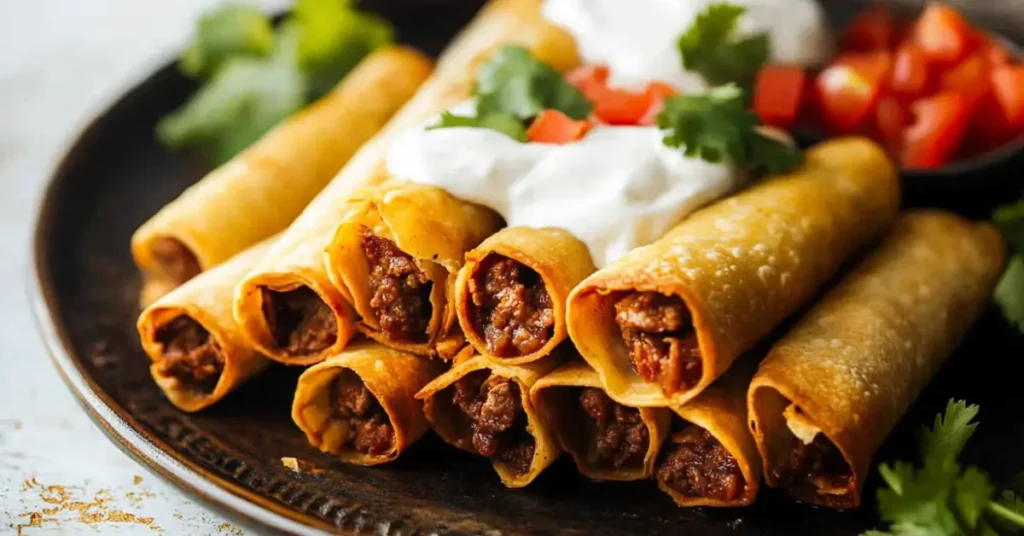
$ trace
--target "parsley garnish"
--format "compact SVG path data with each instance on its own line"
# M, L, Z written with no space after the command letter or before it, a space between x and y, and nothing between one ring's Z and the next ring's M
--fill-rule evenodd
M698 157L710 162L730 161L734 164L765 168L768 173L775 174L787 172L799 166L802 160L802 153L796 148L762 134L756 128L759 124L758 116L744 105L744 92L733 83L700 94L676 96L665 100L663 109L657 118L657 126L666 131L664 142L668 147L682 147L688 157Z
M269 19L256 8L236 3L228 3L205 14L199 19L193 41L181 57L178 68L187 76L202 79L203 85L186 104L161 119L156 130L158 141L173 149L195 148L219 164L227 161L290 115L328 91L371 51L393 39L393 31L387 21L353 9L350 0L298 0L291 14L274 33Z
M558 72L542 62L521 46L507 45L500 50L477 70L473 93L476 98L476 116L458 116L443 113L440 123L430 128L463 127L489 128L504 133L520 141L526 141L526 124L546 109L556 109L570 117L579 120L588 117L592 108L591 103Z
M995 498L994 488L985 473L973 466L962 469L958 459L967 441L978 426L974 420L980 409L975 405L968 405L963 401L950 400L944 414L937 415L932 428L923 427L918 438L922 465L916 468L910 463L880 464L879 470L888 487L878 490L879 510L884 521L890 524L888 531L868 531L864 536L903 536L920 535L951 536L1012 534L1024 529L1024 503L1010 491L1005 491L999 499Z
M1006 269L995 289L994 297L1009 322L1016 326L1018 330L1024 332L1024 255L1024 198L1014 204L1001 207L995 210L992 217L993 221L999 228L1006 242L1014 252L1010 258Z
M678 47L685 68L701 74L709 83L717 85L732 82L747 86L753 82L759 69L768 61L770 53L770 37L765 33L760 33L743 38L737 38L733 35L740 17L748 10L744 7L725 3L718 3L710 5L697 16L693 24L678 40Z

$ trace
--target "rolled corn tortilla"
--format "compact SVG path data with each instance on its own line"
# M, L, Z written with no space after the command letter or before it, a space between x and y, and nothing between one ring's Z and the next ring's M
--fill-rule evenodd
M311 445L336 456L345 462L362 465L377 465L394 460L429 429L422 410L422 403L414 397L420 389L443 371L443 363L423 358L366 340L351 345L343 351L306 370L299 378L292 407L292 419L305 434Z
M988 224L974 223L942 211L911 211L902 215L882 245L856 266L773 347L752 380L748 396L750 426L764 462L766 482L802 500L827 507L852 508L859 506L863 483L875 452L940 366L946 361L985 306L1004 265L1004 246L997 230Z
M839 138L818 144L805 152L805 165L790 174L768 178L740 193L695 212L657 242L635 250L587 278L570 294L567 319L569 333L583 357L597 370L610 397L623 404L641 407L685 404L730 367L732 361L810 299L847 257L878 235L893 221L899 202L899 183L895 167L878 145L864 138Z
M540 359L549 354L566 339L565 314L567 297L573 288L596 269L586 245L564 229L552 227L543 228L511 227L497 232L467 254L465 264L460 270L454 284L454 305L462 332L479 353L491 361L511 365L526 363Z
M671 411L666 408L633 408L615 403L605 393L596 372L583 361L573 361L562 366L538 380L531 389L530 396L534 409L545 421L562 449L572 456L580 473L594 480L623 481L646 479L652 477L658 452L669 431Z
M354 331L354 313L348 303L351 293L334 285L328 274L324 252L329 246L349 213L363 209L370 194L359 194L364 198L354 202L352 195L361 190L366 191L394 179L387 174L385 158L392 137L463 101L470 93L476 67L501 45L514 43L526 46L540 59L559 69L568 69L579 62L572 38L562 30L546 22L539 13L540 0L492 0L438 59L438 67L416 95L375 138L365 145L289 227L260 264L238 285L235 313L248 338L272 359L291 364L313 364L340 350ZM277 309L298 311L297 321L280 326L271 313ZM322 332L316 344L298 344L310 338L301 334L302 330ZM442 355L456 347L457 342L436 350Z
M761 462L755 443L747 427L746 393L757 362L750 356L742 358L724 375L695 398L682 405L673 405L672 433L662 446L655 471L658 487L670 496L679 506L688 507L696 506L733 507L750 505L756 497L760 486Z
M545 421L540 418L530 400L529 393L532 386L560 362L556 357L514 367L491 364L468 346L455 357L451 369L425 386L416 396L424 402L424 413L431 426L444 441L462 450L489 458L504 485L512 489L527 486L558 457L560 450Z
M365 141L371 138L414 93L431 72L433 63L419 51L403 46L389 46L377 50L369 55L327 95L282 123L232 160L216 169L156 213L133 234L131 245L132 257L147 279L163 279L168 289L228 259L255 243L284 230ZM156 287L149 287L151 300Z
M142 347L152 361L150 370L154 380L172 403L183 411L194 412L211 406L263 369L269 362L247 343L232 315L234 285L267 251L273 239L269 238L237 255L228 261L200 274L167 293L143 311L137 322Z
M328 273L333 284L344 291L361 320L357 329L375 340L403 350L423 355L433 354L440 338L450 336L461 341L461 333L452 332L456 315L455 308L449 306L448 292L456 273L462 265L465 252L499 229L504 223L496 213L479 205L460 201L439 188L402 181L393 181L368 191L366 202L359 202L359 208L351 211L340 225L326 254Z

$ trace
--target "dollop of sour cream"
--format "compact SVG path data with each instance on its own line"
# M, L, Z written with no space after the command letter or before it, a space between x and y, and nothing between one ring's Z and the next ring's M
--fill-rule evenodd
M546 0L542 7L544 17L573 34L583 63L608 65L611 73L610 84L627 87L658 80L671 84L684 93L704 91L708 86L700 75L683 70L677 46L678 37L691 26L698 14L709 5L722 0ZM770 37L773 62L807 66L823 64L832 54L831 30L825 13L816 0L729 0L729 3L746 7L748 11L740 18L737 28L738 35L766 32Z
M522 143L494 130L462 127L426 130L433 120L398 136L389 150L387 165L390 175L442 188L456 197L486 206L501 214L510 226L562 227L586 244L597 267L601 267L635 248L653 242L692 211L724 195L738 186L741 175L735 167L685 157L680 149L667 147L662 142L663 133L655 127L595 126L581 141L565 144ZM472 101L451 110L458 115L470 115L475 110Z

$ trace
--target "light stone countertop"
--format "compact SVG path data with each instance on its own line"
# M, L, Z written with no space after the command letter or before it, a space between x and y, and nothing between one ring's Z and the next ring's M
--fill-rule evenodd
M197 504L128 458L93 424L58 377L39 338L23 287L29 266L32 213L54 163L84 123L134 83L174 55L187 40L196 16L216 0L5 0L0 3L0 185L0 279L9 285L0 302L0 507L0 534L20 534L25 536L95 534L241 535L244 531ZM249 0L271 11L289 4L286 0Z

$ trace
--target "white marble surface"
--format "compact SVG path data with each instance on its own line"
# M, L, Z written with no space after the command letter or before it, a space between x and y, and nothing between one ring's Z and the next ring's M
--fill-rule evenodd
M0 185L0 280L8 282L8 292L0 298L0 512L0 534L44 535L69 534L241 534L245 533L157 479L111 444L73 400L50 363L31 318L25 293L20 288L28 268L31 215L53 162L84 122L133 82L170 57L185 43L196 15L216 1L207 0L1 0L0 5ZM257 0L266 9L284 6L287 0Z

